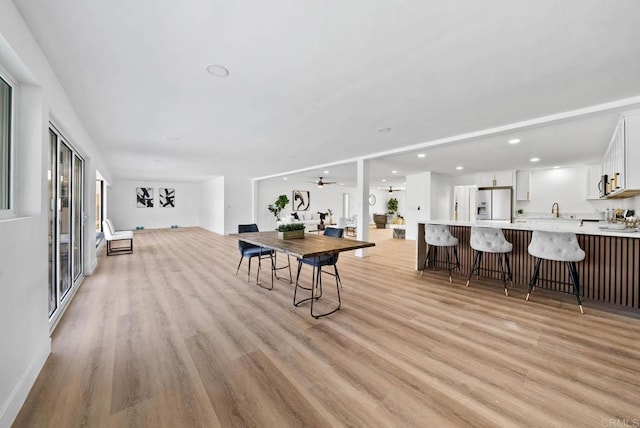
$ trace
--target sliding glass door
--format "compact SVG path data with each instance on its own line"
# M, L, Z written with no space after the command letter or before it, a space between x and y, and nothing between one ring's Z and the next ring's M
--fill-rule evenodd
M84 164L83 160L64 139L55 128L50 128L50 137L49 200L49 317L53 317L71 289L83 278L83 178Z

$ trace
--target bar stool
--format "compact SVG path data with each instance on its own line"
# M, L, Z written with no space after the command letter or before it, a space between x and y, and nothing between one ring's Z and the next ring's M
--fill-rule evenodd
M446 265L449 272L449 282L452 283L452 271L457 268L459 271L460 267L457 249L458 239L451 234L447 225L425 224L425 241L427 245L427 250L421 274L422 276L429 263L430 255L433 248L434 256L433 254L434 270L435 268L435 262L437 255L437 251L438 247L446 247ZM455 263L451 262L450 251L452 247L455 257Z
M505 296L508 296L507 281L512 281L512 274L509 261L509 253L512 251L513 245L507 241L501 229L497 228L472 226L471 230L470 245L475 251L474 261L466 285L468 287L472 276L475 270L479 273L483 255L485 252L495 254L497 257L504 287ZM503 264L503 254L505 261ZM504 265L506 263L506 272Z
M526 300L528 301L538 278L541 261L544 259L554 261L564 262L568 269L573 288L581 313L584 314L582 304L579 293L579 280L575 262L582 261L585 257L585 253L580 247L575 233L569 232L556 232L533 230L532 239L528 247L528 253L536 258L536 262L534 272L530 282Z

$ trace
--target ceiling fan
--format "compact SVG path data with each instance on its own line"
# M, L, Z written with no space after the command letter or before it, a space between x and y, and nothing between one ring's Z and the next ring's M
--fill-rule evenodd
M392 186L389 186L388 193L391 193L399 191L403 191L405 189L393 189Z
M319 180L312 182L315 183L320 188L324 186L325 185L334 184L337 182L329 181L324 181L322 177L320 175Z

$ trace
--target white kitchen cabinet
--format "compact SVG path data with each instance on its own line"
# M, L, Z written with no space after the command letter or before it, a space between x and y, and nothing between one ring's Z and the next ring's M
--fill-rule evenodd
M516 201L530 201L530 170L517 170L516 173Z
M478 187L492 187L513 186L513 171L497 171L495 172L489 172L481 173L477 174L476 178Z
M600 199L599 183L602 177L602 165L598 164L596 165L589 165L587 168L587 199Z
M640 165L640 111L624 113L617 125L610 143L602 163L602 174L608 175L607 192L607 198L623 198L640 195L640 171L637 166Z

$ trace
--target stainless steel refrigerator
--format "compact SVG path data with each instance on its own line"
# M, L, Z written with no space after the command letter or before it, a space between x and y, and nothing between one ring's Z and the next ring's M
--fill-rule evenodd
M512 187L497 187L495 188L479 188L476 192L476 206L475 215L477 220L484 220L507 221L511 222L512 218Z

